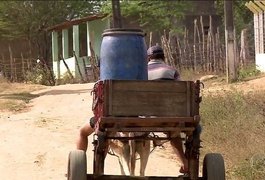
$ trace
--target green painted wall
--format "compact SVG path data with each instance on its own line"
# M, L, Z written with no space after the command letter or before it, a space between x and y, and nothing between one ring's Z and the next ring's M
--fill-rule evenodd
M88 40L91 41L93 50L94 50L96 55L99 57L100 55L100 50L102 39L102 34L104 30L109 28L110 27L110 23L108 18L103 18L105 19L101 19L93 21L88 22L88 33L89 35ZM60 78L63 78L66 74L67 76L67 69L61 59L59 64L54 58L53 61L53 70L57 80L59 76L60 73ZM75 58L74 57L70 57L65 59L65 61L69 68L72 74L77 78L81 77L80 76L78 69L78 67L75 62ZM79 66L83 77L85 76L85 71L84 62L85 60L85 66L91 65L90 64L89 57L85 56L83 57L77 57ZM57 42L58 44L58 39L54 39L55 38L57 33L56 32L54 38L53 36L53 44L55 41L55 45ZM57 57L58 55L58 47L53 49L53 51L56 56L56 50L57 52ZM63 42L59 42L59 43L63 43L63 47L67 47L66 41L61 41ZM67 34L66 30L62 30L62 34ZM68 46L73 46L74 43L73 41L73 44L68 44ZM66 53L67 55L68 53L69 52L64 52L64 57ZM86 38L84 37L79 37L79 39L82 38ZM72 34L68 33L70 37ZM91 55L90 54L89 51L87 54ZM76 39L77 37L73 38ZM78 52L77 55L79 54Z
M106 18L98 20L89 22L89 32L90 40L92 44L92 46L97 56L101 55L100 54L100 50L102 39L102 34L104 30L109 28L109 19Z

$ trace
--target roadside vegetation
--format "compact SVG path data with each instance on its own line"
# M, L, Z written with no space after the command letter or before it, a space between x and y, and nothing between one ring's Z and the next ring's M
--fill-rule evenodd
M226 78L224 75L212 76L215 78L210 78L203 82L204 86L202 90L202 102L200 106L200 112L202 117L201 122L203 129L201 137L202 141L202 146L200 160L203 161L203 157L208 153L220 153L223 155L225 162L227 179L236 180L259 180L264 179L265 175L265 90L265 86L261 89L250 88L247 84L250 81L264 76L265 74L258 71L254 65L251 65L244 68L239 69L238 74L238 81L231 84L226 84ZM181 72L183 80L197 80L206 74L201 73L195 74L193 72L185 70ZM260 81L256 85L260 85L265 82Z
M265 89L261 90L256 89L252 90L246 88L248 87L235 86L233 84L224 89L224 88L203 93L203 100L201 104L201 111L203 131L202 136L202 154L201 158L203 158L206 153L214 152L218 152L222 154L225 160L227 179L237 180L259 180L265 178L265 139L264 141L265 133Z

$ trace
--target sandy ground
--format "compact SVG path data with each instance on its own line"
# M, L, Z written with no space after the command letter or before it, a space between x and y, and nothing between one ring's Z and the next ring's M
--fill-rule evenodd
M61 180L66 179L68 153L75 148L75 143L79 127L92 115L91 106L93 97L89 94L94 84L76 84L72 85L64 85L47 88L33 93L41 96L32 100L29 104L29 109L25 112L17 113L5 112L1 112L0 117L0 172L0 180L25 180L29 179L38 180L46 180L50 179L57 180ZM146 171L146 175L151 175L174 176L178 175L178 164L171 149L167 148L166 150L160 149L155 150L150 156ZM105 162L105 174L120 174L117 158L109 155ZM87 153L88 165L88 173L92 173L93 156L92 136L89 139L89 145Z

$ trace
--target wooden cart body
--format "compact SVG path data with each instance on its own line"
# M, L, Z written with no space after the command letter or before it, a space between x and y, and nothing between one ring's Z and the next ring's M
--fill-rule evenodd
M103 155L107 148L105 145L107 140L117 138L112 135L116 132L161 132L168 133L166 139L170 139L172 132L184 132L191 141L193 132L195 128L199 123L200 117L199 118L200 86L200 82L184 81L147 81L125 80L107 80L102 82L103 86L102 88L103 92L100 100L102 103L98 105L100 114L97 125L96 134L99 136L95 143L94 171L93 176L96 177L104 174L104 157ZM198 155L199 143L196 148L196 153L185 152L189 154L191 162L196 166L198 165ZM193 166L190 169L197 180L198 177L198 167ZM123 137L123 139L129 139L129 137ZM146 141L151 138L145 137Z
M199 164L200 134L195 129L199 126L200 120L199 109L199 105L201 101L200 92L201 81L149 81L127 80L105 80L97 83L93 91L94 95L93 110L97 121L96 126L94 140L94 159L93 174L85 174L85 179L171 179L188 179L195 180L199 179L220 180L224 180L225 176L224 165L222 157L218 154L209 154L204 164L208 169L204 168L204 178L199 177ZM185 154L189 164L189 172L188 176L170 177L161 177L157 176L147 177L108 175L104 175L104 163L106 152L108 149L108 142L110 139L131 140L137 139L134 137L117 137L113 134L117 132L162 132L168 135L165 137L140 137L146 140L150 140L155 138L160 139L172 139L174 132L183 132L186 136L184 140L185 147ZM80 166L79 160L74 166ZM86 163L82 163L85 165L84 172L86 168ZM216 164L212 163L217 160Z

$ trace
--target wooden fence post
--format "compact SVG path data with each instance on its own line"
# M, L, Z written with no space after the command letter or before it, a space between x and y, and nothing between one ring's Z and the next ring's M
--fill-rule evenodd
M247 29L243 29L241 32L241 42L240 57L240 66L242 67L246 65L247 63L248 57L249 59L249 49L247 39L246 33L247 35Z
M149 47L153 46L152 45L152 32L150 32L149 43Z
M14 79L16 83L18 79L17 78L17 70L16 66L17 62L16 64L16 58L13 58L13 62L14 72Z
M97 62L96 56L94 51L92 47L92 43L90 42L91 59L91 64L93 75L94 81L97 81L99 77L99 70L96 64Z
M187 29L185 26L185 28L184 41L183 39L184 43L184 49L183 50L185 62L186 66L184 66L186 70L188 67L187 66L188 62L188 58L187 55L188 57L187 53L188 55L187 50L187 40L188 32L187 34Z
M26 75L25 70L24 59L22 51L21 53L21 57L22 67L22 72L23 78L25 81Z
M87 83L89 80L88 73L87 75L86 67L85 58L82 58L83 66L86 78Z
M216 63L215 60L216 62L215 55L215 43L213 29L212 17L210 14L209 18L210 24L210 28L209 33L210 31L211 44L212 42L211 47L211 56L212 54L210 61L211 59L211 68L212 72L215 72L216 67Z
M60 55L60 60L61 58L66 68L68 73L72 80L74 79L74 77L71 72L69 68L69 67L65 61L65 59L61 56Z
M225 23L225 31L226 49L226 60L227 68L226 66L227 78L227 82L230 83L236 80L237 80L237 76L236 67L237 66L236 61L236 55L235 36L235 32L233 16L233 2L231 1L224 1L224 5Z
M78 70L82 83L83 81L84 83L84 79L82 74L81 71L78 61L78 59L74 50L73 53L75 60Z
M2 62L3 70L2 68L3 75L6 79L7 77L7 73L5 65L5 58L3 53L1 53Z
M197 23L197 19L195 19L194 22L194 32L193 39L194 37L193 48L194 56L193 60L194 58L193 63L193 70L196 71L197 71L197 58L196 54L197 56L196 51L196 31Z
M179 53L179 69L181 72L182 69L183 61L182 57L183 59L183 55L180 40L179 42L179 38L177 35L176 40L176 44L177 46L176 51L180 52Z
M13 73L13 56L10 44L9 43L8 50L9 48L10 62L10 80L13 81L14 80Z
M203 71L206 70L207 70L205 63L205 40L204 29L203 18L201 15L200 18L201 29L202 37L202 56L203 60L202 58L202 64L204 64L203 67Z
M203 71L203 57L202 50L201 46L202 46L201 38L199 28L197 22L197 20L195 26L196 26L195 29L196 27L196 31L198 38L198 44L199 42L198 46L200 59L200 65Z

